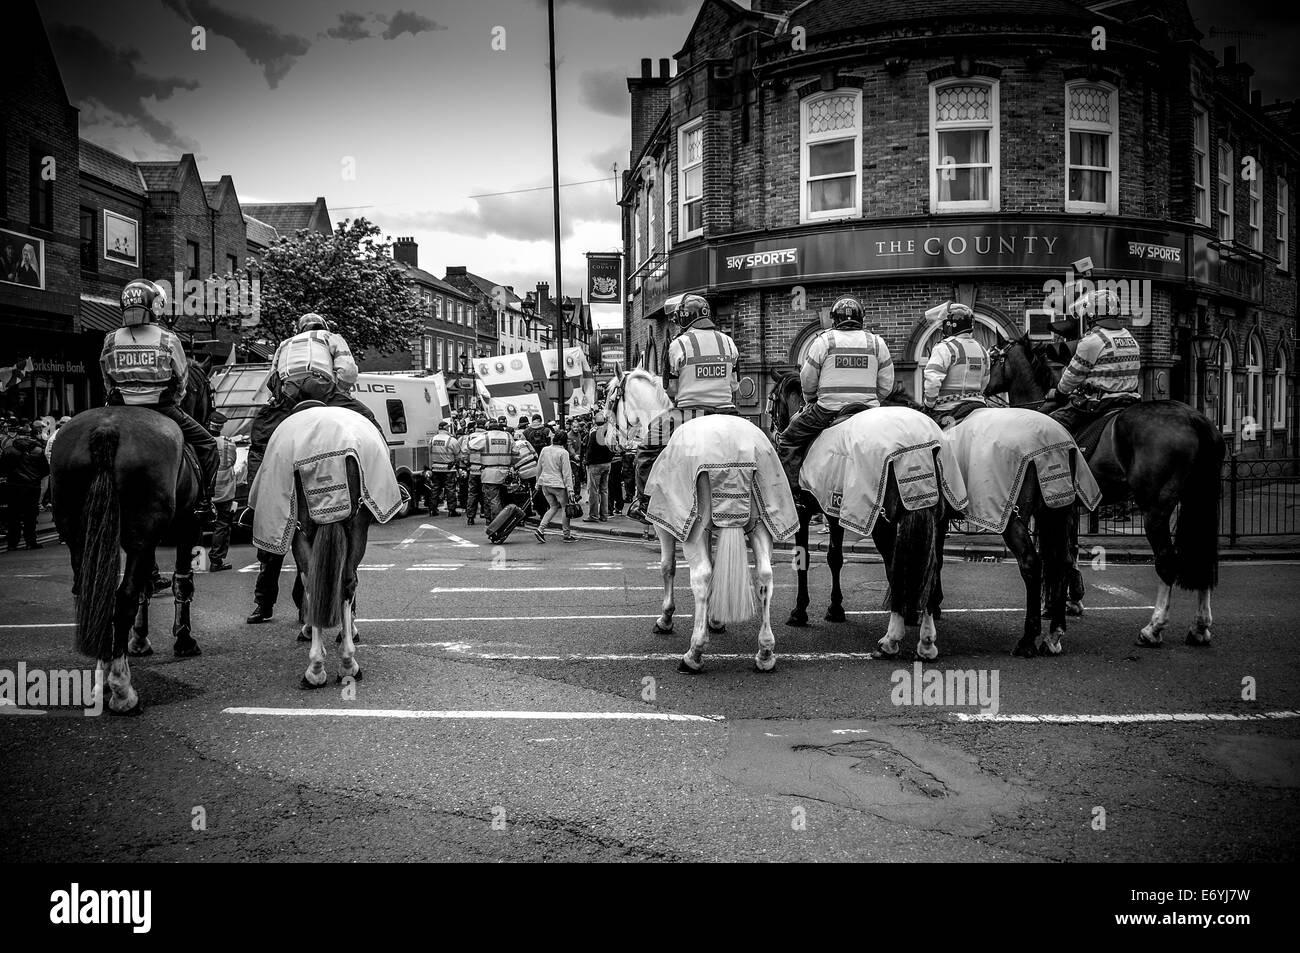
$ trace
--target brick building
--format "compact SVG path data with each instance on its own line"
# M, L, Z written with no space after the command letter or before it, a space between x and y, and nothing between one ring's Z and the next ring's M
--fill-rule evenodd
M444 280L473 297L476 303L476 313L479 319L479 356L483 356L541 350L546 339L545 329L537 322L530 320L531 313L525 313L522 299L516 294L513 286L505 286L468 271L466 266L448 266Z
M1025 332L1041 338L1078 261L1092 259L1088 280L1116 282L1144 353L1143 394L1186 400L1217 419L1235 448L1247 454L1295 455L1295 193L1300 157L1284 104L1266 109L1249 88L1250 70L1227 53L1221 65L1203 47L1183 0L1129 0L1090 9L1072 0L924 0L902 5L880 0L754 0L752 12L726 0L705 0L670 73L664 60L630 80L632 153L623 193L629 359L658 370L671 333L663 305L686 291L704 292L741 349L742 413L760 418L772 371L796 368L824 310L840 295L856 294L891 348L900 380L913 389L937 332L924 313L949 299L974 307L980 335L989 341Z

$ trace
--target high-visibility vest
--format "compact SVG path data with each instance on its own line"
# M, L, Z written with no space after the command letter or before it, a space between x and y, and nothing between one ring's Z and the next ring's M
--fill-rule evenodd
M533 446L525 439L521 438L514 443L514 449L516 456L515 469L522 480L536 480L539 471L538 458Z
M158 324L144 324L119 329L106 335L101 353L100 365L106 384L118 390L124 403L130 405L155 405L173 383L177 397L183 393L188 373L188 365L179 337Z
M924 371L924 404L939 411L947 410L964 401L984 401L983 393L989 382L990 374L990 362L987 350L966 331L943 340L933 349Z
M482 467L482 482L492 484L505 483L509 477L514 455L512 437L504 431L495 430L487 432L484 448L481 455Z
M688 329L671 342L668 352L668 364L672 374L677 378L676 404L680 407L709 407L722 409L734 407L733 385L737 382L736 372L739 356L735 343L728 335L713 329Z
M296 335L283 343L277 350L275 357L275 372L282 380L297 381L316 375L336 380L336 373L330 332L314 329Z
M814 396L817 404L827 410L838 410L851 403L862 402L874 407L892 390L894 381L892 358L883 340L872 332L859 328L845 329L836 328L825 331L810 345L801 375L801 384L806 397Z
M1067 396L1082 387L1082 393L1107 398L1122 396L1140 397L1140 348L1130 332L1124 328L1113 330L1095 326L1080 342L1070 363L1062 374L1057 389L1058 393Z
M460 451L459 441L448 433L440 430L430 441L429 452L430 470L434 472L449 472L454 469L458 459Z
M472 430L465 439L463 446L467 457L469 474L474 475L481 474L483 465L483 453L486 443L486 432L481 430Z

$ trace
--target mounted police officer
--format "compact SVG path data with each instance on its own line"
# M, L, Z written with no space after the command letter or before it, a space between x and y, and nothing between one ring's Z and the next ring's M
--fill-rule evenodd
M1072 355L1055 388L1045 396L1059 406L1050 413L1076 437L1092 422L1110 411L1140 400L1141 355L1139 346L1120 315L1120 303L1115 293L1108 289L1099 289L1083 294L1071 308L1069 316L1051 325L1053 331L1065 338ZM1092 327L1078 340L1084 321L1093 318ZM1044 410L1049 410L1053 404L1045 404Z
M739 382L737 374L738 349L730 336L718 330L711 319L711 309L706 299L700 295L688 294L682 298L671 317L680 331L668 347L665 389L675 406L650 422L635 464L637 504L627 515L646 523L644 513L648 502L644 489L652 467L677 427L694 418L717 413L735 414Z
M213 483L218 469L217 443L212 435L180 407L188 382L188 363L179 337L160 322L168 309L166 292L152 280L138 279L127 283L122 292L123 327L106 335L99 360L109 404L150 407L172 420L179 426L186 443L193 447L201 470L201 486L195 511L209 524L214 514L211 499Z
M429 443L429 471L427 481L430 516L437 515L439 500L445 498L448 517L457 516L457 483L456 476L461 454L461 441L451 434L448 421L442 419L438 426L438 431Z
M877 407L894 389L894 374L892 358L884 339L863 327L863 307L856 298L846 296L837 300L830 310L830 327L819 334L810 345L800 372L800 379L805 405L790 421L779 437L777 450L797 497L799 471L809 446L849 405L860 405L864 408Z
M959 422L974 409L987 406L984 393L990 378L990 359L987 349L973 337L974 315L970 308L961 304L949 304L941 328L942 340L934 346L923 372L923 403L930 415L944 426Z

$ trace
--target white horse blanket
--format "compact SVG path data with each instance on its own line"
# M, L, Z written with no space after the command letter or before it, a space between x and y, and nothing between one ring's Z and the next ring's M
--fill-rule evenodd
M1091 511L1100 501L1101 491L1073 438L1061 424L1045 414L1025 408L988 408L975 411L944 435L962 472L971 499L965 518L974 525L1000 534L1005 531L1029 468L1034 466L1044 500L1050 508L1067 507L1079 500Z
M793 537L798 523L793 497L777 455L768 437L745 418L727 415L711 415L691 420L676 429L652 468L645 488L650 500L646 517L673 535L680 543L685 541L699 518L696 483L700 473L708 476L713 525L719 528L736 526L748 529L760 518L774 539L780 541Z
M899 407L882 407L865 410L823 432L812 444L800 472L800 485L811 492L827 514L838 518L843 525L863 535L869 535L882 511L891 468L905 508L912 511L937 504L941 493L953 508L963 512L967 505L967 493L962 474L938 424L921 412Z
M281 555L288 553L299 520L294 474L300 475L311 519L320 524L342 521L351 514L346 461L350 457L357 461L360 477L360 499L381 524L391 520L403 502L386 446L375 427L364 417L346 408L318 407L295 412L277 427L269 442L263 463L250 490L249 504L254 510L253 541L258 548Z

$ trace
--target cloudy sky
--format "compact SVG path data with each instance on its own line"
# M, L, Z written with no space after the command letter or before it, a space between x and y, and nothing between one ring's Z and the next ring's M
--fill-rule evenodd
M327 199L335 221L364 214L391 235L415 235L423 267L440 275L454 263L522 291L554 276L550 189L474 199L476 195L550 186L546 4L533 0L41 0L42 11L85 137L135 159L165 159L192 150L206 179L230 173L243 202ZM701 0L559 0L557 26L561 182L585 184L562 189L564 292L580 291L587 251L616 250L620 241L612 164L626 168L629 146L627 76L638 73L640 57L670 57L683 42ZM1262 33L1240 41L1267 101L1299 94L1284 3L1266 0L1190 0L1200 28ZM193 25L207 28L207 50L191 49ZM492 49L497 27L504 30L505 50ZM354 160L355 179L343 177L347 158ZM1206 38L1217 51L1225 39Z

